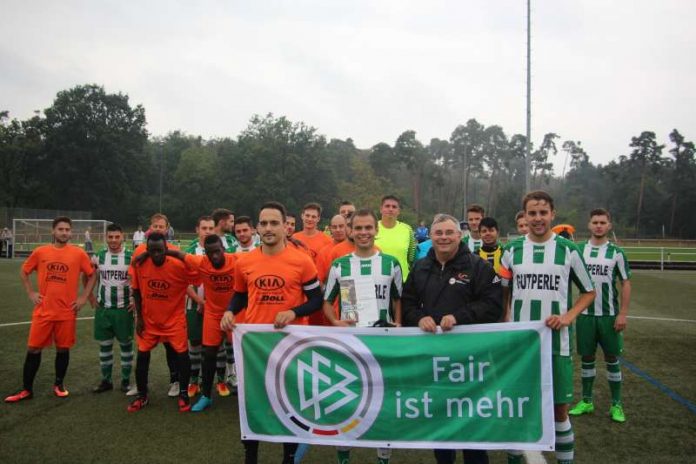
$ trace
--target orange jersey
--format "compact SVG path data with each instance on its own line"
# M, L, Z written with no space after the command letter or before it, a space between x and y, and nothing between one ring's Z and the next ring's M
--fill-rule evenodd
M146 242L144 242L137 246L133 252L131 260L131 264L128 271L129 276L132 282L134 279L134 272L135 258L140 255L147 251ZM180 248L173 244L167 243L167 248L174 250L179 250Z
M308 256L292 247L287 246L282 252L276 255L270 256L263 253L260 247L239 257L235 268L234 287L235 292L248 293L248 307L240 313L246 323L273 323L277 313L295 308L306 301L304 290L309 290L318 285L316 267Z
M199 256L190 254L185 254L185 259L186 265L196 271L204 288L205 302L204 312L222 316L228 307L233 294L233 288L234 270L237 259L236 254L225 253L225 262L221 269L214 268L210 260L204 255Z
M149 259L136 267L131 266L135 273L130 286L135 290L139 290L142 298L142 314L145 325L145 330L160 333L164 333L180 326L186 327L186 321L184 308L187 285L194 284L196 274L188 270L185 264L176 258L166 257L165 263L158 267Z
M81 272L91 277L94 271L88 255L79 247L68 244L60 249L52 245L46 245L36 248L23 264L22 271L27 275L36 270L37 274L38 292L43 298L41 302L34 307L34 315L51 320L70 320L76 317L71 305L77 299Z
M321 250L325 247L332 244L333 240L325 234L319 231L315 234L311 236L306 235L303 231L293 234L293 238L301 241L309 248L311 252L312 258L315 264L317 263L317 258Z

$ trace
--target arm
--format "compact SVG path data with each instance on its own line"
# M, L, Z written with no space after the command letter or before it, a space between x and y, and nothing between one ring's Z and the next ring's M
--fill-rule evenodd
M138 335L142 335L144 327L144 323L142 315L142 298L139 289L133 289L133 297L136 315L135 322L136 320L136 325L135 330Z
M407 258L408 266L409 270L413 268L413 263L415 262L416 250L417 242L413 230L409 228L409 240Z
M631 291L631 284L630 280L625 280L621 282L621 295L620 310L618 314L614 325L614 329L618 332L622 331L626 328L627 322L627 317L629 310L630 299Z
M396 298L392 300L394 313L394 322L397 327L401 327L402 325L402 309L401 300L397 298Z
M324 300L322 308L324 314L326 318L331 324L335 326L350 327L355 326L356 321L351 321L339 319L336 319L334 308L332 303L326 300Z
M34 305L37 305L41 303L43 299L43 295L39 294L40 293L34 291L31 284L28 274L21 270L20 272L20 276L22 283L29 298Z
M580 313L592 303L595 297L595 290L580 294L580 296L573 306L565 314L559 315L553 315L546 319L546 325L555 330L560 330L561 328L570 326Z
M247 307L248 303L248 292L235 292L228 308L222 318L220 326L222 330L227 331L234 329L235 325L235 316Z
M73 310L76 313L81 309L90 297L94 298L93 294L93 290L97 280L98 273L94 270L88 278L86 284L83 284L83 289L82 293L78 296L77 300L72 304Z
M186 262L185 258L186 254L184 251L171 249L172 248L167 248L165 255L170 256L180 260Z
M323 300L321 288L318 280L314 278L314 281L304 285L303 288L304 293L307 298L306 302L296 307L286 311L279 312L276 316L274 324L275 328L282 328L297 318L307 316L321 309Z
M97 304L97 301L95 296L93 292L90 292L88 296L88 300L92 308L95 308ZM82 279L83 289L84 287L85 289L89 282L89 277L83 273L82 275ZM95 286L99 279L99 276L97 275L96 279L94 284ZM97 269L95 266L94 274L98 274Z
M423 308L423 303L419 297L415 282L415 272L411 272L408 277L404 285L401 300L401 323L405 326L419 326L421 330L435 333L437 325L432 317L426 314Z

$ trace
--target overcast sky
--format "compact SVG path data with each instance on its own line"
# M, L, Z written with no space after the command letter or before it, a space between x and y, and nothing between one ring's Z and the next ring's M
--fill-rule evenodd
M400 133L411 128L425 145L432 137L448 138L454 128L473 117L485 125L500 124L508 135L525 132L526 1L522 0L410 0L164 1L3 1L0 16L0 109L21 120L50 106L57 92L80 84L98 83L108 91L129 94L131 103L145 106L150 134L161 135L176 129L204 137L237 136L253 114L275 113L316 127L328 138L351 138L363 149L382 141L393 144ZM696 32L696 2L689 0L532 0L532 138L537 145L546 132L557 132L563 140L580 140L594 163L605 163L629 152L630 138L645 130L655 131L663 144L674 127L691 140L696 139ZM559 153L558 173L563 160Z

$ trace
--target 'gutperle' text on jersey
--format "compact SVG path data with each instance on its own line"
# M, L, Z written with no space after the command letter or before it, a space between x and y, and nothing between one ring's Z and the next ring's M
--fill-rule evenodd
M552 315L564 315L572 305L570 286L571 282L575 283L583 294L593 290L593 284L577 246L570 241L554 234L550 239L543 243L537 243L530 240L525 236L515 240L508 244L501 260L500 276L504 279L503 284L510 287L512 292L511 308L513 321L533 321L544 320ZM556 355L571 356L571 331L567 326L558 331L554 330L552 338L552 353Z
M127 309L131 301L131 293L128 270L130 266L132 255L132 251L128 250L123 247L121 251L117 253L113 253L107 248L101 250L92 256L92 262L99 274L99 282L97 290L97 300L100 307L111 309Z
M616 285L617 278L623 281L630 279L631 271L628 262L622 249L611 242L607 242L600 246L593 246L589 241L578 245L594 285L596 293L595 300L582 314L600 316L616 316L619 311L619 300Z
M390 301L401 297L403 280L400 265L394 257L378 252L368 258L361 258L352 253L337 259L331 265L325 288L324 299L332 304L338 298L341 310L341 319L350 319L349 314L357 314L357 327L370 327L379 320L390 321L389 312ZM371 313L362 309L358 288L363 283L374 286L376 302L376 312Z

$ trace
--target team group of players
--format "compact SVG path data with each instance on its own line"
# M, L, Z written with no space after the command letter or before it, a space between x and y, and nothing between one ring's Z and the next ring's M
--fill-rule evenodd
M579 246L551 231L555 215L553 200L545 191L527 193L516 219L519 237L502 246L498 240L498 223L475 204L466 211L470 235L463 236L460 223L446 214L436 218L430 232L431 239L417 245L412 228L399 220L400 202L394 195L382 198L379 220L371 210L359 209L344 201L329 223L330 235L319 229L321 207L315 203L306 204L301 215L303 230L295 233L295 218L278 202L268 202L260 208L256 228L249 217L235 217L229 210L219 209L197 220L198 238L183 251L165 239L169 221L163 214L153 214L145 242L130 251L126 246L122 229L114 223L107 227L107 247L90 258L80 247L70 245L71 219L61 216L53 221L54 243L36 248L22 266L21 279L34 308L23 372L23 390L4 399L11 403L30 399L43 348L56 345L54 394L59 397L69 396L64 381L75 336L76 312L96 294L94 332L98 345L102 378L94 392L112 390L113 340L119 341L121 357L121 390L135 396L127 411L136 412L149 404L148 377L151 350L164 343L171 377L170 394L177 396L179 411L203 411L211 406L214 377L219 396L227 396L236 386L229 334L237 323L286 325L303 324L365 327L402 324L401 292L416 259L464 249L492 265L505 290L501 321L544 320L553 331L553 369L557 459L563 463L573 462L574 437L568 416L594 412L592 392L595 375L595 354L598 344L604 351L612 399L610 414L614 421L625 422L621 399L621 373L619 361L630 296L630 270L622 250L607 240L611 227L610 213L600 208L590 213L590 240ZM578 334L577 347L582 359L582 400L569 411L573 393L571 347L574 321ZM423 329L432 331L439 324L445 331L461 321L445 316L438 320L417 316L408 318ZM297 444L284 444L283 463L298 462ZM258 442L244 441L247 463L257 462ZM134 388L131 384L134 332L137 349ZM349 448L338 449L340 464L349 462ZM379 463L389 462L390 450L378 450ZM36 270L39 289L33 290L29 277ZM522 454L511 451L507 461L521 462ZM581 292L575 302L571 297L571 281ZM374 288L375 295L365 295L365 288ZM82 274L83 290L77 295ZM201 391L195 405L190 400ZM621 283L621 299L615 285ZM361 306L361 298L371 301Z

